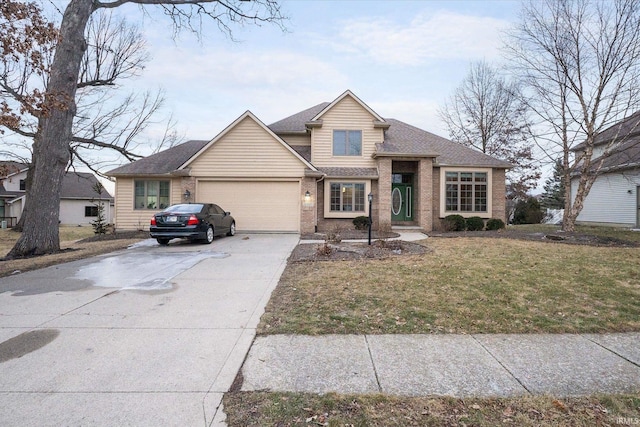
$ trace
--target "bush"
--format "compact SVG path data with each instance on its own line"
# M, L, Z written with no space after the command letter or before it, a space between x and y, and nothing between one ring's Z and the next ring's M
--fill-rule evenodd
M484 220L481 218L477 216L473 216L466 219L466 227L468 231L479 231L484 229Z
M492 218L487 221L486 226L486 230L495 230L504 229L505 227L505 222L500 219Z
M369 223L369 218L366 216L359 216L353 219L353 223L355 227L356 230L364 230L368 229Z
M464 231L466 227L466 222L464 218L460 215L455 214L453 215L449 215L443 218L443 224L445 231Z
M530 197L525 200L517 203L515 208L513 220L513 224L540 224L544 217L540 204L537 199L533 197Z

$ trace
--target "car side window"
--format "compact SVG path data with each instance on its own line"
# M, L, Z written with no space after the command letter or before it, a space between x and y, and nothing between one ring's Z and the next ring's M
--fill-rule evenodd
M215 213L224 215L224 211L217 205L213 205L213 207L215 211Z

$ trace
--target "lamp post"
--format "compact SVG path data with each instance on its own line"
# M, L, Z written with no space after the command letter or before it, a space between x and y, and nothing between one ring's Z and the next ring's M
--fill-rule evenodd
M371 239L372 219L372 207L373 195L374 194L370 193L368 194L369 210L368 233L368 245L371 245Z

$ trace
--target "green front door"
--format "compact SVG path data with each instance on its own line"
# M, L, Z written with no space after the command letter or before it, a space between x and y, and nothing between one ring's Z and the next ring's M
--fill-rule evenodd
M392 183L391 208L392 212L392 221L412 221L412 184L400 183Z

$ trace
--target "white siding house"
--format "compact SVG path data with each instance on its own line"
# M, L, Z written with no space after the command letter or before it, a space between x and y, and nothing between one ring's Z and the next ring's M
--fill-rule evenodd
M61 192L59 221L61 225L72 226L90 226L96 218L96 209L98 204L102 205L106 223L113 223L113 197L105 190L98 196L93 187L98 182L96 177L91 173L69 172L64 176ZM12 162L0 162L0 164L9 165L3 169L9 172L0 177L0 218L10 227L16 224L21 217L26 196L25 185L29 165Z
M640 227L640 111L605 130L597 136L592 163L596 167L601 164L600 172L584 202L584 206L577 219L578 223L583 224L625 227ZM574 200L578 184L578 177L572 179L571 194ZM583 147L578 146L575 151L579 153ZM604 155L607 148L609 153Z

